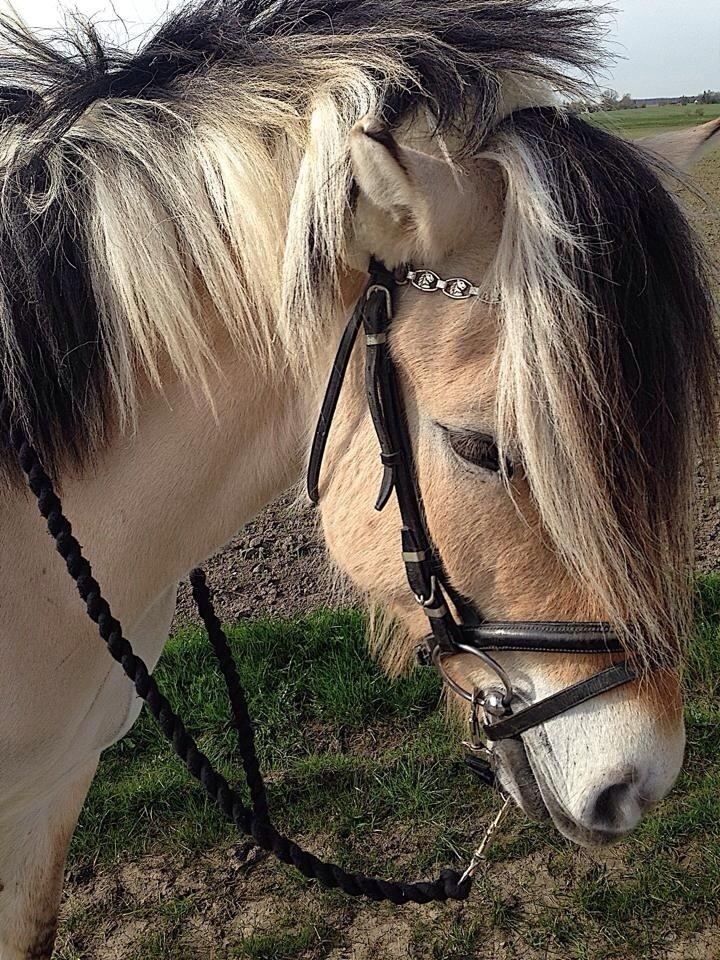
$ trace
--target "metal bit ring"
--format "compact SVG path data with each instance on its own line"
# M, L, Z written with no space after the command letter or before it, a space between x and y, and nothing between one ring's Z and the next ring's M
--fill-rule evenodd
M433 665L437 668L447 686L460 697L471 704L477 701L477 690L470 691L460 685L447 671L444 661L450 657L463 653L469 654L478 658L497 675L505 690L502 700L505 709L509 708L514 695L512 683L508 674L496 660L486 653L468 645L458 643L451 652L442 651L439 646L435 647L432 654Z

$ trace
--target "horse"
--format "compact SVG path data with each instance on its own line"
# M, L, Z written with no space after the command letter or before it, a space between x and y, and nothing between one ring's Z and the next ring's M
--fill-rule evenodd
M684 742L680 667L691 625L693 483L698 453L714 442L717 357L708 274L698 242L662 176L660 160L566 113L563 105L600 61L601 14L590 7L531 0L206 0L179 10L134 52L115 49L86 24L54 43L7 19L2 25L0 138L1 414L3 434L22 428L62 492L65 510L132 645L153 666L170 630L178 582L283 490L299 482L337 338L366 280L370 258L471 280L480 295L462 301L404 286L388 341L401 384L427 525L455 591L495 620L608 621L637 668L637 679L495 747L498 781L521 808L581 845L604 844L625 836L670 789L682 765ZM66 850L101 752L130 729L140 710L134 690L101 645L28 497L12 449L3 449L0 746L0 958L46 958L52 953ZM374 512L371 497L381 469L363 394L361 351L355 350L334 421L319 487L321 527L333 562L397 627L375 643L389 670L401 669L426 630L424 614L408 593L398 544L398 506ZM532 703L608 665L613 655L498 654L521 700ZM488 677L476 658L456 657L448 669L467 686L482 686Z

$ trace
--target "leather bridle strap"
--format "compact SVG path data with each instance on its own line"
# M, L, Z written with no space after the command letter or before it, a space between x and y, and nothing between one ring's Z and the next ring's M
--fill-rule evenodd
M435 646L446 652L456 651L459 640L458 627L446 603L442 564L433 546L426 524L416 475L415 464L397 372L388 347L388 334L393 314L392 296L396 288L396 278L383 265L373 261L371 265L371 282L364 294L365 306L363 322L366 342L365 381L368 405L381 450L384 476L375 509L382 510L394 489L402 522L401 536L402 554L409 586L428 619Z
M324 397L310 453L307 478L308 496L313 503L318 504L320 474L331 425L359 329L363 325L366 339L365 378L367 401L380 446L383 477L375 507L381 511L395 491L403 523L401 534L403 557L410 587L429 620L435 643L447 652L455 650L458 639L457 626L449 611L440 582L442 575L441 564L434 552L426 527L415 477L414 464L395 368L387 346L387 337L393 314L393 297L397 278L381 264L372 262L370 279L343 334Z
M592 699L637 679L637 673L628 661L622 661L591 677L508 716L483 726L485 734L489 740L494 742L515 738L535 727L563 714L573 708Z
M334 363L313 442L308 471L308 492L312 501L318 503L320 470L329 432L353 348L361 325L365 334L365 382L367 402L380 447L383 477L375 509L383 509L394 490L402 522L402 552L409 586L428 619L432 635L428 640L426 661L435 664L452 690L475 705L479 691L464 690L447 670L445 661L461 653L477 656L499 677L505 693L490 688L482 701L487 721L483 726L488 739L495 741L516 737L590 699L636 679L635 669L628 661L618 663L584 681L513 714L513 686L507 673L490 654L505 651L534 653L593 654L623 653L623 647L610 624L599 622L489 622L452 586L428 531L399 379L388 344L398 278L375 260L370 264L370 279L347 326ZM445 597L449 597L461 622L456 621Z
M330 431L349 363L359 330L362 325L365 305L363 296L361 297L344 331L331 372L313 439L307 474L307 489L310 500L316 505L319 501L319 479L325 451Z
M461 624L459 628L463 644L487 651L501 651L578 654L621 653L625 650L609 624L598 622L571 622L493 621L471 625Z
M597 622L510 622L494 621L473 626L459 625L463 651L467 652L474 648L482 657L489 653L506 652L585 655L624 653L624 648L609 624ZM482 727L489 740L496 741L514 738L586 701L634 680L638 676L630 662L625 660L579 683L545 699L499 719L493 718Z

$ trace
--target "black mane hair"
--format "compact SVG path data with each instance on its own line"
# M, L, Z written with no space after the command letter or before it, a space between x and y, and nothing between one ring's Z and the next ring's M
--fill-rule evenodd
M714 326L715 301L711 285L712 270L700 242L661 178L672 171L634 145L581 119L547 107L518 111L499 128L515 132L539 157L554 201L574 228L586 255L580 258L566 250L558 251L587 305L585 338L594 354L590 361L600 377L610 416L603 421L591 410L587 417L609 429L595 437L598 460L611 498L621 512L628 490L646 488L648 532L662 522L656 511L667 509L678 476L695 467L695 458L685 441L690 411L697 410L710 434L715 434L718 357ZM623 517L623 529L637 525L638 517ZM578 384L578 406L590 396ZM609 476L607 465L614 464L618 473Z
M582 2L572 6L558 6L556 0L341 0L206 0L182 7L135 53L108 46L91 23L81 23L55 43L47 43L6 21L3 31L15 48L0 54L1 101L12 108L26 97L33 101L30 124L45 131L48 140L61 135L98 100L109 98L179 99L187 94L182 81L220 65L238 67L250 73L274 68L280 58L293 59L293 39L306 36L327 44L328 55L333 56L334 37L350 37L358 50L378 32L393 54L418 79L415 89L399 86L387 92L386 107L389 117L399 118L420 100L427 103L442 128L464 121L457 131L472 140L493 116L501 72L539 78L559 91L584 90L584 83L571 74L587 74L604 62L599 52L602 10ZM348 48L338 44L339 56Z

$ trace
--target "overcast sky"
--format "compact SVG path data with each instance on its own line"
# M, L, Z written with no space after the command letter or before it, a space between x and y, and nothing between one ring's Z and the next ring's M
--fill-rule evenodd
M720 19L717 0L614 0L618 11L611 38L611 48L626 59L610 69L607 76L600 79L601 84L614 87L620 94L629 93L640 98L694 94L706 89L720 90ZM107 23L116 20L115 11L126 21L130 35L135 36L146 26L177 4L176 0L38 0L14 0L14 6L32 26L47 27L58 25L62 8L75 9Z

